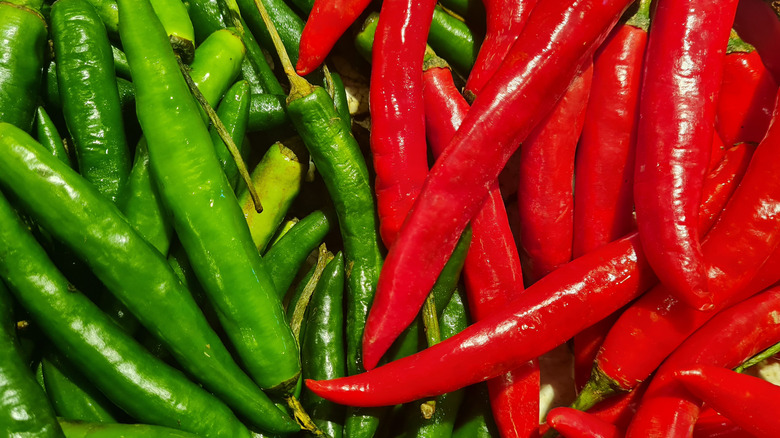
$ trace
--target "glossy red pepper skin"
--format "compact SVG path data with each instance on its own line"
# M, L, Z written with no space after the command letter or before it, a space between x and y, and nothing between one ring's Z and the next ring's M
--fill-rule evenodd
M565 407L559 407L551 410L547 416L547 422L551 426L565 438L621 438L620 432L616 426L610 423L606 422L591 414L571 408Z
M754 436L745 431L729 419L716 412L710 407L705 407L700 414L693 431L693 438L754 438Z
M422 94L422 66L428 31L433 15L436 0L389 0L383 2L373 45L370 87L370 107L372 120L370 143L376 175L375 187L380 225L380 235L387 248L391 247L422 186L428 172Z
M716 128L725 145L729 146L742 142L748 142L759 143L764 136L771 120L778 86L771 74L765 68L757 51L747 52L735 51L726 55L722 81L719 94L717 108Z
M776 83L780 84L780 21L769 4L763 0L741 0L737 9L734 24L734 28L745 41L755 47L768 71L772 74Z
M780 422L777 417L776 405L780 397L780 387L759 378L748 375L737 373L728 369L706 365L675 371L676 380L700 400L736 423L743 429L757 436L780 436Z
M725 154L726 147L724 142L720 136L717 131L716 131L713 137L711 148L710 159L708 167L708 172L710 171L720 164L720 162Z
M719 164L707 177L704 183L702 207L699 214L699 231L708 230L713 226L719 217L728 199L730 199L746 172L756 147L746 143L741 143L727 150Z
M523 290L522 272L519 257L509 224L506 211L500 191L495 183L480 210L471 222L472 237L463 272L472 320L480 320L500 309L507 302ZM488 386L494 418L502 437L529 436L538 426L540 379L538 360L532 360L517 369L489 381ZM449 142L468 111L469 106L456 87L449 69L438 67L424 69L423 78L427 138L437 158Z
M527 284L531 284L571 260L574 222L574 191L572 183L574 176L575 152L584 121L593 73L592 63L577 77L549 115L528 137L520 149L518 193L520 254Z
M461 333L418 353L355 376L327 381L306 381L307 386L321 397L343 404L361 406L393 405L439 394L498 376L516 368L561 344L578 332L617 309L642 293L655 279L642 254L638 236L633 234L603 247L565 265L533 285L504 306L499 312L473 324Z
M483 0L486 17L486 33L475 62L470 73L464 89L464 94L468 100L472 101L494 74L518 37L538 0Z
M489 190L507 161L519 144L553 107L581 68L588 60L629 4L631 0L577 0L569 2L542 0L537 5L533 15L499 69L477 98L451 143L431 170L423 188L395 244L391 247L378 283L377 291L363 338L364 364L368 370L373 368L396 337L413 320L466 225L477 212Z
M710 269L709 281L716 298L715 303L718 310L745 299L780 279L778 271L764 271L769 257L776 251L780 228L780 181L778 163L773 159L780 151L780 123L774 122L762 143L757 149L741 183L732 196L718 221L707 235L703 246ZM606 338L596 360L598 372L624 390L628 390L649 376L675 348L713 316L713 312L699 312L679 301L663 286L659 285L644 296L623 313ZM762 279L762 284L755 284L754 277ZM780 121L777 109L775 118ZM630 353L638 350L643 354Z
M371 2L370 0L315 0L301 35L298 60L296 64L296 70L299 75L304 76L312 72L321 65L338 40L355 21Z
M716 109L715 103L721 80L723 60L737 4L737 0L723 0L715 7L709 2L698 0L658 0L649 34L644 75L641 96L634 183L634 198L638 228L645 252L659 278L675 295L696 309L712 308L712 296L708 291L706 266L697 232L698 210L702 192L702 185L709 160Z
M633 438L654 436L677 437L688 437L693 429L701 407L701 402L673 378L676 370L697 365L708 365L732 368L780 341L780 320L777 316L780 311L780 288L771 288L758 295L720 313L684 342L664 363L657 371L628 430L626 438ZM776 421L776 413L772 418Z

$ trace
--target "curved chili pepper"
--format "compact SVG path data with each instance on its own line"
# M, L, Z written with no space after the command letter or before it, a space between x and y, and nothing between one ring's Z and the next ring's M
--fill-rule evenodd
M565 438L619 438L621 435L618 429L615 425L608 423L591 414L567 407L558 407L550 411L547 416L547 423L557 431Z
M487 20L486 34L465 86L464 93L468 100L472 101L494 74L518 37L538 0L483 0Z
M534 19L529 20L526 31L513 47L499 70L477 99L445 152L433 167L397 241L390 249L386 263L380 276L376 296L370 312L363 340L364 364L367 369L373 368L396 337L413 320L466 225L476 213L507 160L536 124L541 121L563 94L581 66L585 64L630 2L625 0L559 2L554 0L543 0L535 9Z
M659 0L648 37L647 57L651 62L647 63L643 78L634 181L634 198L638 228L646 254L659 278L675 295L696 309L704 309L713 307L713 299L708 291L706 266L697 232L698 210L712 139L716 108L715 101L721 80L723 58L737 5L737 0L722 1L715 9L710 3L697 0Z
M696 365L708 365L732 368L768 347L780 342L780 325L776 319L780 309L780 288L771 288L754 297L720 313L684 342L664 363L657 371L626 434L626 438L654 436L686 437L693 428L701 407L701 402L674 379L674 371ZM737 400L742 401L746 393L739 391L744 395ZM776 421L776 414L771 419Z
M479 213L471 220L472 236L471 243L464 266L464 276L469 302L469 309L474 320L480 320L499 309L516 294L524 290L519 256L514 242L500 190L495 183ZM534 360L499 378L491 380L488 384L495 418L498 426L505 436L523 434L536 428L538 421L539 370L538 361ZM426 61L423 77L423 89L426 123L426 134L435 156L440 155L459 127L469 108L468 104L455 87L451 73L447 68L436 66L436 61Z
M709 265L709 281L715 296L715 307L720 309L753 295L767 285L750 285L751 280L765 276L758 271L775 249L780 239L780 218L777 213L780 209L780 182L778 164L771 158L780 152L780 109L776 108L774 120L767 135L755 153L744 177L717 222L707 235L703 246L706 260ZM713 312L699 312L679 301L663 286L659 285L640 299L624 312L608 334L596 359L595 378L587 385L592 387L580 394L581 401L590 397L589 391L602 392L607 388L628 390L643 380L682 342L696 329L712 318ZM780 272L767 272L766 279L771 284L780 279ZM641 355L625 353L638 348L642 351ZM591 405L586 403L577 407Z
M572 259L572 248L574 196L573 187L575 152L585 117L585 111L590 91L593 69L591 63L574 81L552 111L526 139L520 151L518 192L519 224L519 240L520 254L526 283L533 283Z
M676 380L681 383L699 399L736 423L743 429L757 436L780 436L780 423L777 418L775 406L780 396L780 387L759 378L734 372L728 369L707 365L699 366L676 371L675 376Z
M376 175L375 187L380 225L380 234L386 247L391 247L421 188L428 171L425 137L425 123L423 111L421 70L426 44L427 32L431 23L435 0L388 0L382 5L372 51L370 102L372 125L370 141Z
M714 169L720 162L725 154L726 146L719 133L716 131L713 136L713 141L712 141L710 158L708 168L708 172Z
M722 83L719 90L715 126L725 145L729 146L742 142L760 142L764 136L771 120L778 85L770 73L766 70L758 53L754 48L746 45L736 35L732 35L729 44L729 49L724 62Z
M753 436L749 434L729 419L719 414L710 408L705 408L699 416L693 430L692 438L752 438Z
M776 83L780 83L780 21L769 4L763 0L741 0L738 6L733 27L745 41L756 48L764 64L774 78Z

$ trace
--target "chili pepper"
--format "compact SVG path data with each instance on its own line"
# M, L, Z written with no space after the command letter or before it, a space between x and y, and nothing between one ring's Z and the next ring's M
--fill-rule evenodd
M105 29L95 9L84 0L62 0L52 7L52 31L59 89L62 100L63 113L73 140L80 173L98 188L101 194L115 202L125 187L131 168L131 156L126 141L111 49Z
M766 132L770 122L778 86L771 74L765 68L757 51L743 41L732 31L723 68L723 78L718 96L716 120L716 129L725 144L730 146L742 142L760 142Z
M297 73L303 76L307 75L321 65L337 41L347 29L358 17L369 4L371 0L343 0L337 1L315 0L311 11L302 32L300 40L300 54L297 61L296 68Z
M293 63L297 62L301 36L304 28L304 22L290 8L283 0L262 0L280 36L285 48ZM248 27L254 35L258 38L265 49L273 52L275 48L268 27L264 24L253 0L236 0L243 18L247 21Z
M109 202L65 164L50 155L30 138L10 125L0 123L0 147L3 151L0 163L0 177L3 190L15 194L28 213L53 236L69 246L75 255L88 265L105 286L126 305L150 332L161 339L183 367L211 391L215 392L254 424L271 430L294 431L298 426L279 411L237 366L220 340L210 327L185 287L181 285L161 254L143 239ZM98 226L94 224L94 218L102 218ZM128 278L127 271L136 274Z
M718 367L706 365L698 366L675 371L675 379L681 383L700 400L732 420L743 429L757 436L777 436L780 432L780 425L772 408L780 394L780 389L775 385L757 377L736 373L730 370Z
M50 345L50 350L46 352L42 362L42 374L45 384L46 393L58 417L69 420L99 422L116 422L115 416L117 408L76 370L73 366L69 364Z
M295 274L299 269L308 254L322 242L333 224L333 218L321 211L314 211L304 218L297 224L274 245L266 253L263 260L274 282L277 292L281 298L286 293L292 282Z
M375 185L380 223L380 233L385 246L389 248L394 244L397 234L420 190L428 171L425 138L425 125L423 109L421 69L425 50L425 41L432 17L435 1L389 1L384 3L380 14L372 52L370 103L372 120L371 147L376 175ZM420 306L408 311L416 315Z
M657 5L648 39L646 59L654 60L646 65L643 78L634 179L634 199L638 227L644 250L661 282L688 305L701 310L713 307L713 299L708 290L706 266L697 232L698 210L712 139L718 89L721 82L723 58L738 1L727 1L712 9L710 4L697 1L661 1Z
M679 346L657 371L627 432L626 437L669 436L687 436L693 428L701 407L701 402L674 379L674 371L697 365L708 365L731 368L764 349L780 341L780 326L776 316L780 308L780 289L771 288L758 295L721 312ZM743 402L746 392L742 391Z
M772 74L776 83L780 83L780 54L777 37L780 36L780 21L769 4L762 0L741 0L738 6L733 27L745 41L755 47L768 71Z
M117 0L85 0L92 5L104 24L108 33L111 34L112 38L118 38L119 32L118 33L119 24Z
M479 0L444 0L439 3L446 8L454 12L462 17L467 17L470 21L476 14L476 19L479 19L480 12L484 16L484 7Z
M590 414L574 409L566 407L559 407L550 411L547 416L547 422L558 432L565 438L582 438L586 437L597 438L619 438L621 435L617 427L612 424L605 422Z
M741 143L727 150L718 167L708 175L704 182L703 191L706 198L702 203L699 215L699 230L709 230L717 221L727 201L733 194L745 174L756 147L746 143Z
M470 311L475 320L480 320L502 306L511 296L523 290L523 283L519 257L510 229L504 204L498 186L494 185L480 211L472 220L471 225L474 234L464 267L464 276L470 303ZM507 435L514 430L526 431L536 427L538 420L538 399L539 385L538 363L533 361L489 384L492 404L498 426ZM456 88L448 68L436 67L435 61L426 61L423 77L424 85L423 89L426 123L426 135L437 157L451 139L468 110L468 105Z
M300 219L296 217L292 217L292 218L285 221L279 226L269 244L269 249L275 245L283 237L296 225L300 222Z
M128 80L132 80L131 72L130 71L126 56L122 50L112 43L111 47L115 70L117 76Z
M575 150L585 118L585 110L588 100L593 69L590 64L575 80L553 110L526 139L520 152L518 193L520 250L520 255L526 282L533 283L572 259L573 212L574 197L573 188Z
M44 101L46 106L50 109L62 111L62 99L61 99L56 70L56 62L51 61L46 69ZM123 112L130 109L135 100L133 84L129 81L117 76L116 81L117 88L119 95L119 100L120 106Z
M156 361L85 297L71 289L67 281L56 269L16 216L3 197L0 201L0 219L2 223L3 258L0 267L3 277L16 297L33 316L37 324L61 351L82 370L99 389L131 415L142 420L175 427L209 436L248 436L248 433L227 407L187 379L179 372Z
M43 18L37 11L5 2L0 2L0 51L4 54L0 63L0 121L11 123L27 131L31 130L41 81L44 62L44 48L46 47L47 27Z
M345 356L343 316L344 264L343 254L339 252L327 265L307 307L306 330L301 342L302 358L302 375L307 378L327 379L346 376L346 360ZM332 438L339 438L343 435L344 407L331 403L308 392L304 392L301 402L317 425Z
M586 384L591 376L594 361L604 339L609 331L621 314L621 309L575 335L573 339L574 371L575 385L578 394Z
M189 433L174 429L164 427L138 424L119 424L91 423L73 422L60 420L60 425L62 428L66 438L110 438L120 436L124 438L196 438L197 436Z
M693 431L693 438L748 438L750 435L730 420L714 411L712 408L705 408L699 416Z
M437 4L434 10L428 38L428 42L434 50L451 64L455 70L466 76L474 65L481 45L469 27L462 19L453 15Z
M459 413L458 418L453 431L453 438L495 438L500 436L491 411L486 386L483 384L479 384L467 389L466 403L462 412Z
M634 229L632 188L639 99L643 59L647 40L650 1L644 0L636 11L621 24L615 28L594 56L593 82L580 141L576 152L574 224L572 254L575 258L626 234Z
M713 141L712 141L710 158L707 172L709 173L711 171L717 166L724 157L726 148L724 142L721 137L720 134L716 131L713 136Z
M290 124L286 114L284 101L286 96L270 94L252 94L250 102L250 111L247 130L250 132L266 131L275 128L284 126Z
M45 394L20 356L14 328L12 296L0 280L0 351L0 376L2 376L0 406L0 431L7 436L22 436L63 437L62 431L57 423L53 409L49 404Z
M746 173L717 222L706 236L703 247L706 261L709 265L709 284L715 295L714 305L719 309L745 299L767 286L757 288L750 284L752 277L761 278L759 268L776 249L778 238L778 219L774 212L780 205L780 187L774 175L777 171L765 157L773 156L780 145L780 124L775 122L754 154ZM640 299L623 313L607 336L598 354L592 380L579 397L582 404L576 402L577 407L590 405L591 390L597 393L629 389L645 379L689 335L713 316L713 312L700 312L675 299L665 287L659 285ZM624 348L641 349L643 355L625 355ZM769 285L780 279L777 273L769 271ZM775 119L780 115L780 110L775 109Z
M363 23L360 30L356 36L354 41L356 50L363 58L369 62L372 60L372 49L379 17L379 13L371 12Z
M161 197L174 216L174 227L201 284L218 312L222 324L252 378L263 388L274 390L286 395L297 379L300 369L296 344L284 319L283 310L269 275L261 265L260 257L251 240L245 220L217 160L212 143L205 126L198 115L197 107L182 77L167 39L148 2L120 0L120 34L135 80L138 116L148 142L152 174L157 182ZM173 125L159 114L166 114L178 122ZM193 192L192 187L204 188Z
M483 2L487 19L487 24L485 37L465 86L464 93L468 101L472 101L498 69L501 62L509 52L512 45L517 39L538 0L507 1L503 0L487 0Z
M242 155L246 155L248 143L244 141L250 115L250 88L248 83L244 80L235 83L226 93L217 109L217 113L234 142L240 149ZM210 134L219 162L231 186L235 190L239 182L240 176L235 161L214 127L210 126Z
M36 128L38 141L56 157L72 167L72 162L63 142L62 138L57 130L56 126L43 107L39 106L36 111Z
M246 50L239 36L235 31L228 29L221 29L213 33L199 45L191 66L190 76L211 106L219 102L226 91L235 81L239 74ZM210 89L207 84L213 84L214 88Z
M363 341L364 364L368 369L373 368L392 341L413 318L455 244L460 233L478 209L506 161L532 129L554 105L570 83L579 67L587 61L630 2L623 0L613 0L595 5L588 0L566 3L545 0L536 6L536 19L530 19L522 38L515 44L489 86L478 97L446 151L433 167L398 240L390 249L385 267L382 272ZM480 147L489 141L490 146Z
M190 19L186 8L181 0L150 0L156 15L165 29L175 53L180 56L186 64L190 64L193 60L195 47L195 38L193 25Z
M276 143L269 148L256 168L252 171L252 180L258 193L262 197L264 208L262 213L257 213L248 192L245 188L238 193L238 200L250 229L251 237L258 251L263 252L273 234L284 218L291 204L295 199L300 190L304 173L304 165L299 161L294 152L280 143Z
M325 67L324 70L325 72L323 85L326 89L334 102L334 106L337 112L342 119L349 121L351 120L345 87L340 75L336 72L332 72Z

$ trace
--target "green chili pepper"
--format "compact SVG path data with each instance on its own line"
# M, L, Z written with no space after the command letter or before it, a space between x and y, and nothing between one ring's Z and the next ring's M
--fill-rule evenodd
M58 81L56 66L56 62L52 61L47 65L46 74L44 80L44 98L45 104L49 109L62 110L62 104ZM119 95L119 100L122 111L128 111L135 101L134 88L132 82L120 77L116 77L116 83Z
M190 95L160 24L153 19L153 12L147 0L118 0L122 11L120 33L135 79L137 113L148 142L152 171L165 204L173 213L174 227L201 284L218 311L223 326L251 376L261 387L287 394L297 380L300 370L296 343L285 321L281 303L276 295L271 278L261 265L260 257L253 243L240 208L219 164L207 129L197 114L197 105Z
M43 107L39 107L36 111L36 121L37 137L38 141L56 157L67 164L72 166L71 159L66 149L63 141L55 125Z
M476 17L481 17L483 20L485 14L484 7L481 1L477 0L441 0L440 5L452 11L462 17L467 17L472 20Z
M480 42L476 40L470 28L460 19L453 16L444 10L441 6L436 5L428 38L428 42L438 55L446 60L460 73L467 76L474 64L479 50Z
M287 220L282 223L277 229L269 245L269 248L273 246L297 224L301 221L296 217L292 218Z
M300 40L304 25L303 20L282 0L262 0L287 52L293 63L297 62ZM236 0L241 12L251 31L255 35L266 50L273 51L275 48L267 26L265 24L253 0Z
M117 76L129 80L133 79L132 78L126 56L122 50L112 44L111 46L112 54L114 61L115 72Z
M453 432L453 438L497 438L500 436L491 411L486 383L482 383L473 386L466 389L465 404L459 413Z
M54 44L58 82L65 119L73 141L80 173L89 181L93 183L104 196L115 201L123 190L130 172L131 158L125 137L121 108L113 64L113 57L104 26L94 8L84 0L60 0L52 8L52 37Z
M351 120L345 87L340 75L336 72L332 72L326 69L325 72L323 86L326 88L334 103L334 106L337 112L342 119L351 122Z
M211 105L216 105L230 86L235 82L241 70L241 66L246 52L245 47L235 30L229 29L221 29L213 33L203 41L196 51L194 60L191 66L190 76ZM222 90L217 96L216 90Z
M227 129L235 144L241 148L242 157L248 152L248 144L244 141L250 114L250 88L247 82L242 80L233 85L222 100L217 110L217 114ZM239 172L234 160L227 147L221 139L213 125L210 129L211 137L218 159L231 186L235 190L240 178ZM264 208L267 208L264 198Z
M208 436L245 437L249 434L226 406L178 372L155 359L112 322L83 295L72 290L64 277L60 274L34 239L25 229L6 200L0 196L0 252L0 274L20 302L31 314L44 332L66 357L79 367L103 393L132 416L146 422L174 427Z
M263 260L276 287L277 292L281 298L286 293L293 281L295 274L299 270L309 253L321 243L330 230L334 219L322 211L314 211L301 220L273 246L268 250Z
M276 143L269 148L256 168L252 171L252 180L258 193L263 200L264 209L261 213L257 213L248 192L245 188L239 192L238 199L243 211L257 250L262 253L300 190L304 172L304 166L298 159L294 152L280 143Z
M0 395L0 434L11 437L18 436L53 437L62 437L63 435L56 421L55 415L42 389L37 383L33 375L20 356L16 339L12 307L12 297L0 279ZM7 208L14 214L9 205ZM7 231L4 226L2 232Z
M106 287L126 305L151 333L160 338L182 366L207 388L224 400L239 413L259 426L279 432L290 432L297 429L297 425L283 415L240 369L209 325L188 291L178 280L162 255L140 236L112 204L97 193L93 187L66 165L53 157L40 145L12 125L0 124L0 186L16 196L29 214L56 238L69 246L75 255L87 264Z
M60 420L60 424L64 433L66 438L114 438L118 437L127 438L197 438L197 436L186 432L165 427L137 424L120 424L76 422Z
M248 132L266 131L275 128L285 126L289 121L286 113L285 102L286 96L271 94L255 94L253 93L251 97Z
M195 38L193 25L188 15L188 12L181 0L150 0L155 13L162 24L169 38L175 53L179 55L186 64L190 64L193 60L195 47Z
M325 380L346 376L343 307L344 275L344 256L340 251L326 266L308 305L305 332L302 339L302 374L306 379ZM344 407L325 400L306 390L301 401L317 425L332 438L342 438L345 411Z
M42 371L47 395L53 406L57 416L69 420L116 423L116 407L70 364L55 351L50 345L42 361Z
M31 130L42 77L47 34L46 24L42 16L34 10L0 1L0 72L0 122L9 122L27 131Z
M366 61L371 62L372 56L372 49L379 18L379 13L373 12L365 19L360 30L356 36L354 42L357 51Z
M118 28L119 24L118 11L116 0L87 0L95 9L104 24L107 31L113 38L118 37Z
M298 10L304 14L304 17L307 17L313 8L314 4L314 0L290 0L289 3L292 3Z

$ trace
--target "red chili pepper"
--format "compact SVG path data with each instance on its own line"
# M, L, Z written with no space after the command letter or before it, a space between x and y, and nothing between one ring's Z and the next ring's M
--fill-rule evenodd
M763 0L740 0L734 23L734 28L744 40L756 48L764 64L774 78L776 83L780 83L780 21L770 5Z
M749 297L780 278L780 271L757 272L776 250L780 235L780 162L774 159L780 152L780 108L775 109L775 119L767 135L755 152L745 175L717 222L707 235L703 245L706 259L709 264L709 281L715 296L715 305L718 310ZM594 374L599 379L591 380L579 397L586 407L590 404L584 401L596 393L615 389L628 390L649 376L662 361L694 331L714 316L712 312L700 312L680 302L664 286L660 285L646 294L623 313L606 338L598 354ZM763 278L764 284L749 284L754 277Z
M744 175L750 162L756 147L746 143L741 143L727 150L717 168L708 175L704 183L704 199L699 215L699 230L709 230L715 223L719 217L728 199L730 199Z
M302 76L308 75L321 65L338 40L343 34L355 21L371 2L370 0L315 0L301 35L299 57L296 66L297 73Z
M493 78L480 93L451 143L432 169L395 245L391 247L379 280L377 291L363 337L364 365L369 369L373 368L396 337L415 317L464 228L477 211L507 160L536 124L540 122L563 94L579 69L585 64L628 5L631 0L577 0L569 2L554 0L541 0L518 40Z
M657 371L628 430L626 438L658 436L671 437L688 437L692 431L701 407L701 402L676 381L674 375L675 371L697 365L708 365L731 368L780 341L780 288L772 288L717 315L682 344L664 363ZM744 394L735 401L743 402ZM777 436L776 434L762 435L758 436Z
M713 139L711 149L710 159L708 167L708 172L717 167L725 154L726 148L724 142L717 131L713 134Z
M639 97L643 61L647 38L649 0L643 0L638 12L624 24L615 28L594 57L593 82L584 125L576 156L574 226L572 249L575 258L631 232L635 227L633 213L633 177Z
M559 407L551 410L547 416L547 423L565 438L621 438L620 430L613 424L606 422L591 414L567 407Z
M520 255L526 281L531 284L571 260L574 213L574 190L573 186L575 153L584 120L592 79L593 68L591 63L575 80L553 110L544 121L540 123L528 137L520 150L519 179L517 196L519 212Z
M754 438L752 435L746 432L732 421L716 412L710 407L705 407L700 414L693 431L693 438Z
M372 121L370 142L376 176L375 186L381 238L389 249L395 240L398 232L422 186L428 171L422 93L422 67L428 31L432 20L436 0L385 0L382 5L373 47L370 94L370 105Z
M495 73L521 32L537 1L538 0L483 0L486 17L486 33L475 62L472 68L465 86L464 94L469 101L473 101L476 96Z
M675 376L678 382L682 383L690 392L702 401L736 423L743 429L757 436L774 437L780 436L780 421L777 416L777 404L780 399L780 387L759 378L734 372L728 369L705 365L675 371Z
M607 334L622 313L621 309L604 319L591 326L574 336L573 341L574 369L575 385L577 392L580 392L590 379L594 361L601 346Z
M474 320L480 320L501 308L514 296L523 290L523 281L519 256L514 242L500 190L495 184L477 215L471 220L472 238L464 266L464 276L469 302L469 310ZM494 418L502 437L527 436L538 427L540 379L538 361L532 360L519 368L489 381L488 386ZM449 69L437 66L435 61L424 69L423 78L427 136L435 157L439 156L454 135L469 109L468 104L456 87Z
M764 136L770 123L778 86L774 79L764 66L758 53L753 47L748 46L733 33L730 42L729 52L725 59L723 77L718 98L716 129L726 145L748 142L759 143Z
M714 125L717 93L721 82L723 58L737 5L737 0L723 0L714 7L711 2L698 0L658 0L648 42L642 88L634 183L634 198L638 228L645 252L660 280L679 298L696 309L710 309L713 304L707 285L707 268L697 234L698 208L702 193L702 185L708 165Z

